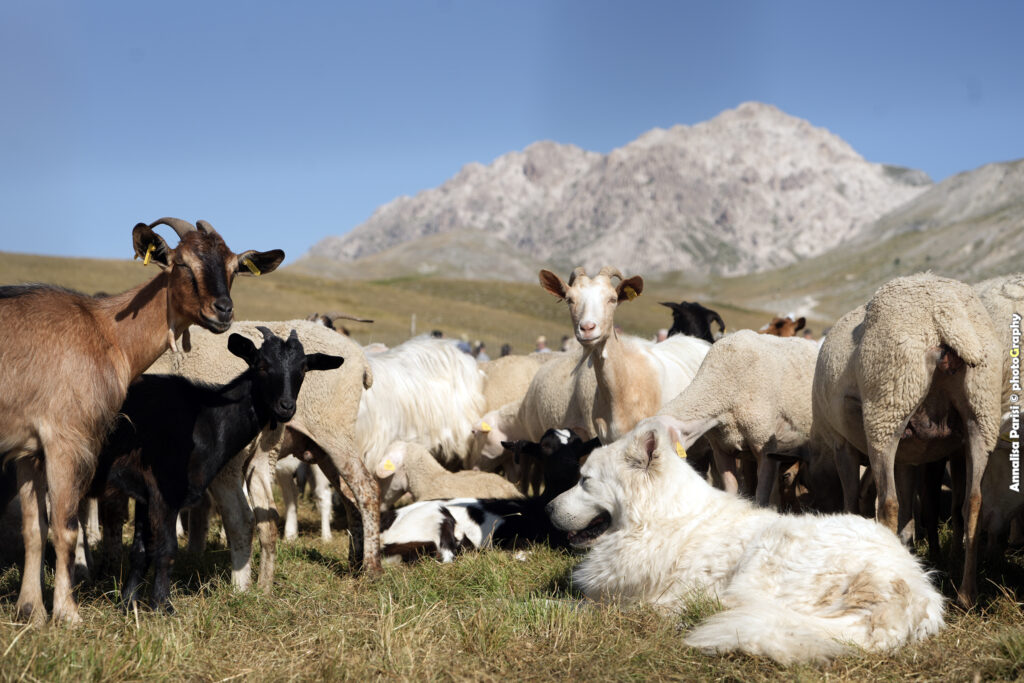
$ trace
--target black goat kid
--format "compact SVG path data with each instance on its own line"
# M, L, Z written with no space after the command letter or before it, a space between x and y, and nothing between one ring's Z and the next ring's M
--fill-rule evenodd
M178 376L146 375L130 387L115 427L102 451L89 495L100 497L109 486L121 490L136 500L134 537L130 557L130 574L121 594L126 608L131 606L150 564L156 565L151 604L169 610L169 573L177 545L175 522L180 510L197 504L216 474L266 427L286 422L294 416L298 394L307 371L335 369L343 363L344 358L323 354L306 354L294 330L286 341L277 337L267 328L259 327L265 341L259 350L252 341L236 332L227 340L230 352L246 361L249 368L225 386L200 385Z

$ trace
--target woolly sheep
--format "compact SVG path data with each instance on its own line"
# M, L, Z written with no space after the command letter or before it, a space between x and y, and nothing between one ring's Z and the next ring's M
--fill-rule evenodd
M756 498L758 505L767 506L778 471L778 460L766 457L766 453L784 453L803 447L808 443L811 429L811 390L818 346L809 340L762 335L750 330L742 330L723 337L712 346L691 383L659 412L665 426L674 426L684 438L683 447L688 449L703 434L710 443L725 490L734 493L738 491L736 456L756 462L756 475L744 476L744 494Z
M374 472L381 484L383 499L396 500L408 490L414 501L465 497L480 498L522 498L518 489L509 481L495 474L470 470L451 472L445 469L422 444L398 441L392 444L385 453Z
M957 419L963 420L968 460L963 511L966 522L966 545L964 573L959 590L960 603L970 606L976 599L977 526L981 505L981 481L990 451L996 446L999 425L1002 367L999 343L986 310L974 292L963 283L925 273L893 280L879 288L868 304L845 315L832 328L819 353L813 388L813 419L815 432L834 448L847 511L856 511L858 492L858 469L865 453L878 488L878 519L895 532L910 518L910 489L901 485L905 506L899 507L895 476L895 466L920 464L958 453L963 446L957 430Z
M517 402L524 396L539 368L547 361L551 360L556 354L546 353L545 354L513 355L479 363L479 368L484 377L483 391L485 402L484 411L492 411L513 402Z
M230 462L209 487L223 518L231 552L233 585L242 590L250 583L250 561L253 520L255 516L261 547L259 586L266 592L272 588L276 542L276 510L271 485L275 462L284 454L311 451L337 488L348 493L355 506L345 502L351 537L350 563L371 572L380 571L379 540L379 488L363 463L356 439L356 418L365 389L373 385L373 374L360 347L348 338L316 323L300 320L281 322L236 322L230 329L255 340L263 338L256 326L268 327L276 335L288 334L293 327L307 352L325 352L346 358L340 369L309 374L297 403L296 416L285 426L262 432L253 443ZM146 372L171 373L209 382L225 382L241 371L242 361L229 354L223 341L200 329L192 334L192 350L186 355L166 353ZM252 508L242 487L243 476L252 500Z

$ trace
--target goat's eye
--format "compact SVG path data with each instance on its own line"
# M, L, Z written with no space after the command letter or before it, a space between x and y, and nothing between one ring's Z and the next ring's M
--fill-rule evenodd
M574 305L575 302L573 298L569 297L567 297L566 300L567 304L570 306Z
M608 302L609 304L613 304L617 303L618 299L617 297L609 297Z

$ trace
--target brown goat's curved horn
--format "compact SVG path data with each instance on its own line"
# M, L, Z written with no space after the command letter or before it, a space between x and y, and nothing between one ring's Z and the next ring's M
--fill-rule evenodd
M618 269L612 266L603 266L599 272L598 277L602 276L613 277L617 277L620 281L625 279L621 273Z
M149 224L151 229L161 224L167 225L173 229L178 234L179 238L183 238L188 233L196 230L196 227L184 220L170 217L163 217Z
M205 232L209 234L217 234L216 231L211 224L204 220L200 219L195 223L198 229Z
M330 312L323 314L327 317L333 319L343 319L366 323L373 323L374 319L369 319L363 318L349 314L337 312Z
M568 281L568 285L572 286L575 280L582 276L586 276L586 272L584 267L581 266L574 269Z
M264 341L268 341L274 337L273 332L268 328L264 326L257 326L256 329L261 332L264 338Z

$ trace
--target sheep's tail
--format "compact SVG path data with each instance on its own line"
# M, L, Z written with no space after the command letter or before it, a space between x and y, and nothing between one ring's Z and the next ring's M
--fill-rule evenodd
M974 367L983 363L985 346L979 337L972 320L978 316L969 316L967 311L961 306L935 306L933 317L941 341L955 351L967 365ZM982 307L979 301L978 306Z
M756 604L746 604L720 612L703 621L686 636L684 643L710 654L741 651L751 655L765 656L785 665L799 661L824 662L850 651L851 647L838 640L834 629L824 619L799 613L776 601L767 601Z

